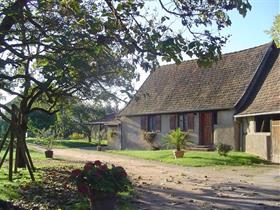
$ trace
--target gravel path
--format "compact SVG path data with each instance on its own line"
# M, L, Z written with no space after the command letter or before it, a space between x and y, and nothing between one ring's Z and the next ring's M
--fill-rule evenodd
M84 161L90 161L99 160L117 165L123 166L132 178L136 191L133 201L135 208L141 210L167 210L218 209L280 209L280 165L251 167L250 166L238 167L185 167L172 165L154 161L142 160L130 157L106 153L107 152L99 152L86 148L79 149L54 149L54 153L55 157L69 160ZM33 149L44 151L40 148L32 146Z

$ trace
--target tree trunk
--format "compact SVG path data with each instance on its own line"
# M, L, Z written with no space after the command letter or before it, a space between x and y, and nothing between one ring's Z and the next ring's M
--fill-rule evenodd
M17 142L16 159L16 163L15 165L19 168L25 168L26 166L25 158L24 156L27 148L25 148L26 140L27 122L27 115L21 112L18 113L17 125L17 129L18 130L14 131L17 138ZM16 167L15 170L16 172Z
M87 134L88 138L88 142L92 142L92 137L91 132L90 130Z

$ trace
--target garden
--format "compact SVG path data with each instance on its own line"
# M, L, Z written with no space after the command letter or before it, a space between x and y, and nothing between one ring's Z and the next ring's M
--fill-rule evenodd
M132 195L132 187L125 171L122 167L108 165L99 161L86 163L66 161L61 159L46 159L43 154L31 150L31 154L37 169L34 173L36 182L31 182L28 171L24 169L19 169L18 173L14 174L13 182L8 181L8 166L6 162L1 169L0 180L0 209L19 209L23 210L28 209L82 209L100 209L97 205L101 205L98 200L104 200L104 196L110 199L110 203L114 205L107 209L132 209L129 199ZM93 197L98 201L93 202Z

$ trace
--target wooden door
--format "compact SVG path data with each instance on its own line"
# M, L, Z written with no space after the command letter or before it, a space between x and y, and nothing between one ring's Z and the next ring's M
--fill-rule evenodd
M213 145L213 113L211 112L204 112L200 113L200 139L199 143L202 145Z
M272 120L271 123L271 154L271 161L273 162L280 163L280 120Z

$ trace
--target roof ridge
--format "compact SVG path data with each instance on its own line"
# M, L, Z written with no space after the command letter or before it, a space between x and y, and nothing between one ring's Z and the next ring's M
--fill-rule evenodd
M266 42L268 43L262 44L257 46L244 49L232 52L230 52L222 54L221 59L224 56L226 56L239 53L246 51L249 51L256 48L262 47L266 45L270 46L273 42L273 41L269 42ZM175 63L172 63L168 64L160 65L159 68L158 68L155 70L162 68L162 67L166 67L174 65L175 66L179 66ZM179 65L183 63L186 63L193 62L198 60L198 58L194 58L194 59L187 60L183 60Z

